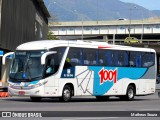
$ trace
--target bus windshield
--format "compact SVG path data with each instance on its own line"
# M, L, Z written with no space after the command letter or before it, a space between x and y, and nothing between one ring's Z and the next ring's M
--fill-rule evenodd
M35 80L42 77L43 75L43 70L44 68L42 64L41 66L41 58L42 54L46 51L17 51L16 50L15 55L13 59L10 71L10 79L14 79L26 81L30 81Z

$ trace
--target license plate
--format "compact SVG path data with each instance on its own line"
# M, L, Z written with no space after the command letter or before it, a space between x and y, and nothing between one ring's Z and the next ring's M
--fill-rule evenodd
M19 91L19 95L24 95L26 93L23 91Z

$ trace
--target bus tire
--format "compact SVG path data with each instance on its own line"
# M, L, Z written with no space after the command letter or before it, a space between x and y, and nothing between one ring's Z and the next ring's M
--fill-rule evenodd
M42 98L40 97L30 97L30 99L34 102L40 102Z
M127 89L126 95L125 98L126 100L131 101L134 99L135 95L135 90L133 86L131 85L129 85Z
M65 102L69 102L71 100L72 96L72 91L69 85L65 85L62 92L62 97L60 97L60 101Z
M96 99L99 101L105 101L109 99L109 96L96 96Z

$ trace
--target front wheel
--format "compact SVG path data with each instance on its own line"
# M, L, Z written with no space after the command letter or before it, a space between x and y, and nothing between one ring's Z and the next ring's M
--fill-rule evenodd
M72 95L72 91L69 85L65 85L67 86L64 86L62 94L62 97L60 97L60 101L65 102L69 102L71 99Z

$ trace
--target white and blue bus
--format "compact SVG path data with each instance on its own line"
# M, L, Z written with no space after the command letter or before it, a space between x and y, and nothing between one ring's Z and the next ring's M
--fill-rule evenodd
M111 45L107 43L103 42L82 41L80 40L75 41L55 40L54 41L48 40L42 41L36 41L23 44L17 47L14 54L10 70L8 84L9 82L8 91L11 96L29 96L32 101L39 101L43 98L49 97L47 98L57 97L61 100L66 102L71 100L72 96L95 96L99 100L103 100L107 99L111 96L117 96L123 99L132 100L134 99L134 96L138 96L152 94L155 92L157 64L156 61L156 54L155 50L147 48L140 48L125 46L115 45Z

